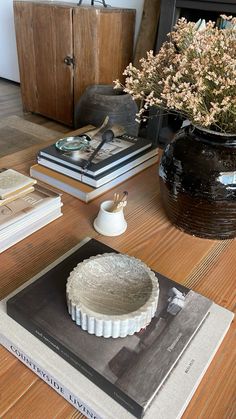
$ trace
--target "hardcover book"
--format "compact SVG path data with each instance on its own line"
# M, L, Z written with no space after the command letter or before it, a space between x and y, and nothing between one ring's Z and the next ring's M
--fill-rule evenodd
M157 154L120 175L101 186L96 188L89 185L79 180L77 180L51 169L39 164L33 165L30 169L30 175L36 179L46 183L65 192L74 196L87 203L128 179L144 170L150 166L157 163L158 159Z
M18 226L13 232L11 231L6 237L1 237L0 248L0 253L6 250L10 247L27 237L58 218L62 216L61 208L57 208L46 213L41 215L36 219L31 220L26 223L22 224L22 226Z
M95 176L88 175L87 168L85 171L81 171L80 168L74 168L66 166L63 161L59 162L54 161L49 158L46 158L39 155L37 160L39 164L44 166L75 179L94 187L99 187L122 175L130 170L140 166L144 162L158 155L158 149L154 145L150 150L142 152L135 157L132 157L119 164L114 167L110 168L102 173Z
M10 226L16 226L16 223L20 223L23 221L29 220L31 217L38 216L42 212L48 212L51 208L56 209L54 208L61 205L61 199L59 194L49 189L42 186L36 185L34 190L28 194L11 202L6 205L0 206L0 230L2 235L9 230Z
M9 197L2 199L0 199L0 206L5 205L11 202L17 200L15 199L22 198L24 196L29 194L29 193L34 191L34 186L29 186L31 187L25 188L24 189L17 192L17 191L13 194L15 195L10 195Z
M120 400L119 383L125 372L124 364L131 351L135 359L134 362L144 354L151 340L155 342L155 347L161 346L160 355L167 351L167 357L175 358L175 354L182 339L180 333L176 336L175 328L167 348L162 343L162 339L173 322L168 317L166 306L166 293L170 286L177 286L180 292L187 295L191 291L158 274L161 290L160 314L154 317L154 324L149 333L148 328L141 333L124 339L112 339L95 338L82 331L75 324L73 328L76 336L79 332L79 339L75 339L78 347L85 344L84 339L93 341L98 340L94 348L90 345L85 347L85 356L91 360L92 364L89 369L76 352L70 358L67 350L63 354L61 338L56 346L53 336L49 337L34 326L37 317L34 309L34 319L25 319L25 312L30 310L21 310L17 303L18 297L22 299L34 290L35 285L45 281L48 272L50 277L55 267L57 276L53 281L56 285L57 291L50 280L48 291L51 300L55 299L45 312L44 294L38 294L38 308L44 313L39 327L52 328L51 313L58 305L63 306L64 315L60 333L66 333L68 314L65 308L64 291L64 286L60 278L70 269L68 262L73 264L78 261L78 250L81 258L86 258L90 255L104 250L109 251L107 247L96 241L87 238L25 284L0 303L0 342L15 356L76 408L90 419L112 419L116 418L131 419L138 415L136 409L132 409L122 396ZM229 327L234 314L206 299L203 312L207 312L196 332L163 383L144 415L145 419L161 418L166 419L175 419L180 418L191 398ZM101 382L95 385L96 380L93 375L94 365L99 359L108 366L102 374L110 372L113 376L111 387L118 390L110 397L101 388ZM152 376L156 377L156 369L160 374L162 365L158 355L154 360L151 355L150 362L153 368L150 376L152 384ZM107 351L111 343L120 345L121 351ZM97 345L103 341L102 348L106 352L96 353ZM14 318L16 314L15 322L6 312L7 303ZM191 328L192 321L188 320L183 328L187 334L188 324ZM175 322L182 310L174 317L174 326L180 327ZM129 368L135 372L133 361ZM61 319L53 323L56 328ZM113 398L119 398L118 404ZM70 318L70 326L74 324ZM74 339L70 331L70 339ZM164 324L157 324L163 320ZM46 311L48 315L45 319Z
M145 150L152 147L152 142L147 139L139 137L134 137L126 134L119 137L115 137L112 141L106 142L97 154L86 171L87 174L91 176L96 176L131 158ZM44 157L70 168L77 170L81 170L86 162L99 144L100 140L93 138L90 142L89 147L85 150L79 152L79 158L73 158L73 153L58 150L54 144L42 149L39 153L39 157Z
M36 185L34 190L21 198L18 198L4 205L0 206L0 253L26 237L62 215L61 208L62 204L60 194L56 193L49 189L38 185Z
M3 199L8 198L16 194L16 192L20 193L27 189L31 186L35 184L36 182L35 180L27 176L23 175L23 174L12 169L8 169L6 170L0 171L0 200L5 200Z
M66 284L69 274L78 263L91 256L115 250L95 240L91 240L43 275L36 281L7 301L7 313L15 320L58 354L133 414L140 418L151 404L156 394L161 387L209 313L212 301L172 281L157 273L160 289L160 295L155 316L146 329L125 338L107 339L91 335L84 331L72 321L67 309L66 300ZM171 295L173 288L184 298L184 307L180 310L173 310Z

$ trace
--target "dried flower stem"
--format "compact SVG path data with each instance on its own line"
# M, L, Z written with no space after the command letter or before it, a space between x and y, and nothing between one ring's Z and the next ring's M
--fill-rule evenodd
M178 21L174 29L169 35L169 41L164 43L158 54L154 55L152 51L147 53L147 58L140 59L141 69L137 69L131 64L124 70L125 80L124 91L130 93L134 99L141 101L142 105L138 115L139 119L146 117L147 110L152 106L182 114L194 124L228 133L236 133L236 18L221 16L227 24L224 29L219 29L214 22L209 21L201 27L193 22L188 22L183 18ZM116 87L121 87L120 81L116 80Z

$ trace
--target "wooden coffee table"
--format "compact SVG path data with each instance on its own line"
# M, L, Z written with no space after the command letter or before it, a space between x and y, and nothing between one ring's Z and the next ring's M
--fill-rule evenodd
M157 171L157 167L153 166L118 186L115 191L128 191L128 205L125 209L125 214L128 225L126 232L119 237L107 237L99 235L93 228L93 221L98 211L100 202L113 197L114 189L87 204L63 192L63 216L12 247L0 255L0 298L4 297L44 268L87 236L94 237L116 249L141 259L152 268L182 284L190 287L232 311L235 305L236 255L236 240L215 241L196 238L183 233L172 226L166 218L161 207ZM81 414L13 356L1 347L0 352L0 418L54 419L59 418L84 418ZM184 414L183 418L226 419L235 417L234 402L236 369L235 354L235 321L231 327ZM35 162L37 150L45 146L45 140L41 147L36 145L0 159L0 167L13 168L27 174L31 165Z

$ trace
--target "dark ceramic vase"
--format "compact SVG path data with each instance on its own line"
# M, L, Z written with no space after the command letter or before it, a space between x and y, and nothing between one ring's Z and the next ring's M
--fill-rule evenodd
M212 131L190 126L180 131L164 151L160 162L159 171L162 204L169 219L174 225L185 232L195 236L211 239L228 239L236 237L236 134L222 134Z
M114 85L92 85L87 87L84 93L79 100L75 108L75 127L77 128L82 127L88 124L91 124L95 126L100 126L103 122L106 116L109 116L109 126L116 124L123 126L127 134L137 136L139 128L139 124L135 121L138 108L136 103L132 98L132 96L120 89L114 89Z

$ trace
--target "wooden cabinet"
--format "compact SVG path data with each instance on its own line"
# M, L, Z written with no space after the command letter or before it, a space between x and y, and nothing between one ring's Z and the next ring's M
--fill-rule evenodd
M124 69L132 59L135 18L135 9L127 9L109 8L90 6L75 6L77 4L45 1L22 1L14 0L14 15L23 106L24 110L40 114L72 126L74 122L74 109L75 105L87 86L93 84L110 84L117 78L121 78Z

